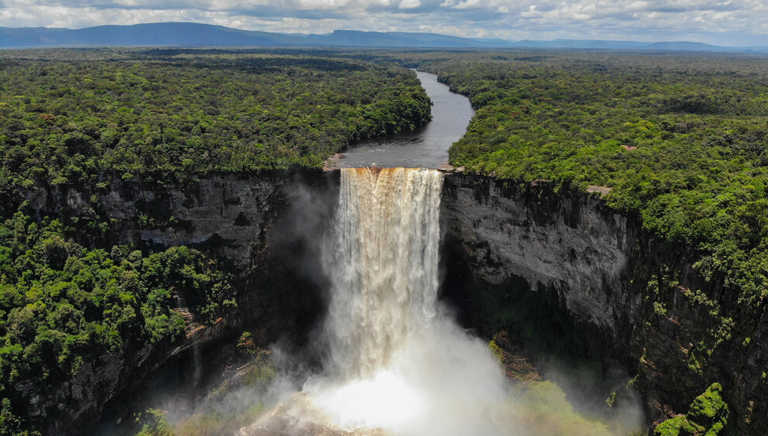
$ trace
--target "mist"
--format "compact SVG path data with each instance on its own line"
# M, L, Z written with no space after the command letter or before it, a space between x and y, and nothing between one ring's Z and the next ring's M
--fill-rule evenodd
M192 410L170 400L161 404L166 418L177 435L235 434L241 436L321 434L326 435L457 435L624 435L642 432L644 419L637 395L628 387L629 378L622 373L613 374L610 380L599 380L596 374L558 361L538 362L542 376L521 383L508 378L499 351L457 324L454 312L438 300L440 231L439 216L443 174L433 169L343 169L335 216L328 217L328 197L315 197L309 189L295 188L290 195L297 218L283 224L305 247L299 274L318 277L318 286L328 287L327 312L322 322L309 332L310 340L303 348L283 341L266 350L254 345L245 334L236 347L247 356L240 367L229 369ZM583 390L584 386L604 386L608 381L617 387L610 398L599 397L600 390ZM315 233L330 221L333 227L322 238Z
M568 403L564 391L550 381L515 386L506 376L500 361L485 342L459 327L452 312L437 300L440 231L439 217L442 174L436 170L410 169L344 169L333 231L323 248L325 272L332 282L328 314L316 340L327 348L322 372L308 375L299 390L285 395L278 405L252 424L241 429L238 435L303 434L486 435L588 434L593 435L625 434L642 427L642 415L635 399L621 398L622 413L613 413L616 419L603 422L583 416ZM552 368L548 378L563 379Z

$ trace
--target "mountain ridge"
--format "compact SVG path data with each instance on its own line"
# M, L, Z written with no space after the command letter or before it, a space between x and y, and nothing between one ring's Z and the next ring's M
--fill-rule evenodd
M408 32L383 32L352 30L338 30L325 34L304 34L255 31L193 22L161 22L129 25L103 25L77 29L34 27L18 28L0 27L0 49L71 47L158 46L179 47L344 47L367 48L522 48L608 50L676 51L768 53L768 47L728 47L688 41L671 41L649 42L602 40L574 40L568 39L511 41L499 39L471 38L434 33Z

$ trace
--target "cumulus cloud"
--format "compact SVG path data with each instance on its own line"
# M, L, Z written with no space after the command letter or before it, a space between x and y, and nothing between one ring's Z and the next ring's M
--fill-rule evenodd
M195 21L247 29L286 32L323 33L338 29L354 29L388 31L425 31L475 37L495 37L509 39L552 39L556 38L662 40L690 40L729 45L765 45L768 40L768 3L764 0L32 0L0 0L0 26L18 27L29 26L80 27L104 24L128 24L163 21Z

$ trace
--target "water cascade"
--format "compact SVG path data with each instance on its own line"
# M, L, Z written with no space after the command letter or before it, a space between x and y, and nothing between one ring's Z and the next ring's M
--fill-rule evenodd
M367 376L387 364L394 350L403 343L409 332L425 327L435 316L438 281L439 214L442 173L432 170L363 168L342 170L341 197L338 207L335 233L328 266L334 280L327 328L333 362L342 377Z
M439 215L443 175L438 170L393 168L341 169L341 189L333 234L325 248L325 264L333 281L330 305L324 331L329 353L325 374L309 378L301 392L291 395L258 422L241 430L240 435L283 434L287 435L310 434L346 435L351 434L438 435L517 434L508 412L509 395L502 371L484 343L461 330L437 300L440 232Z

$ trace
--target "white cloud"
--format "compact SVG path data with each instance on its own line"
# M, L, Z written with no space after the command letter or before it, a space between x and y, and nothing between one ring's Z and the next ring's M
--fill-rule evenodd
M410 9L417 8L421 6L421 1L419 0L401 0L398 7L400 9Z
M0 26L20 27L25 26L78 27L105 24L128 24L163 21L196 21L248 29L287 32L321 33L337 29L427 31L460 35L522 39L586 38L654 40L693 40L730 45L768 43L768 0L443 0L32 0L0 0Z

